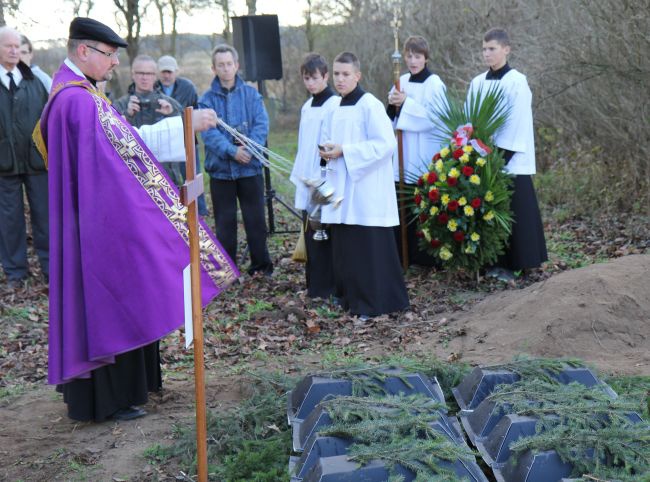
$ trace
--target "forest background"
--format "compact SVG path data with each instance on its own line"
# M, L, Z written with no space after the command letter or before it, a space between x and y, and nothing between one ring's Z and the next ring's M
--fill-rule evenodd
M650 194L650 0L415 0L403 3L385 0L303 0L303 25L281 26L283 79L266 83L273 130L290 130L296 126L299 110L307 95L297 69L306 52L317 51L331 59L341 50L352 50L361 58L364 88L384 100L392 82L391 57L394 47L391 23L395 4L401 11L400 43L413 34L423 35L431 44L430 69L441 77L451 92L463 97L470 79L485 69L481 56L481 34L494 26L507 28L513 41L510 64L525 74L533 92L538 174L536 181L542 204L562 217L625 213L647 214ZM130 81L129 62L136 54L175 55L181 67L181 75L192 79L202 93L211 82L210 51L216 43L232 41L230 16L258 13L256 0L246 0L245 11L233 9L234 0L104 0L111 5L119 32L130 43L111 88L116 97L124 93ZM35 63L49 73L56 71L66 52L61 38L37 43ZM223 31L202 35L177 32L178 19L183 15L194 18L213 16L215 25L226 25ZM24 15L20 0L0 1L0 25ZM91 0L63 0L69 5L70 15L92 15L99 2ZM156 21L160 27L158 35L141 35L143 23Z

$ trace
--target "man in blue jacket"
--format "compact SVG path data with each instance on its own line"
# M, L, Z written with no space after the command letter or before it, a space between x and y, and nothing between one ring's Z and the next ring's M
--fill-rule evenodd
M216 127L202 133L206 151L205 168L210 176L210 188L214 212L217 237L232 259L237 261L237 199L240 205L251 259L248 274L260 272L269 276L273 269L266 242L267 230L264 212L264 192L261 162L243 146L237 144L234 138L221 127ZM212 108L225 123L259 144L264 145L268 136L269 121L261 96L254 88L245 84L237 74L239 68L237 51L233 47L223 44L216 47L212 54L212 67L215 77L209 90L204 93L199 101L199 108Z

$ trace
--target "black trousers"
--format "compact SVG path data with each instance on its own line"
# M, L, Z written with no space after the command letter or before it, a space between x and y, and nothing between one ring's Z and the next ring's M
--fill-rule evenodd
M28 276L27 243L23 195L23 185L29 204L32 228L33 244L39 260L43 274L49 276L49 232L48 209L48 180L47 173L28 175L0 176L0 261L8 279L20 279Z
M342 300L343 307L356 315L378 316L406 309L409 305L409 301L402 270L397 253L396 243L392 227L375 227L339 224L331 224L331 229L336 293Z
M256 272L271 273L273 268L267 246L267 228L264 210L264 196L263 177L260 175L231 180L210 179L210 186L215 222L215 232L218 239L233 261L237 262L237 201L239 201L251 260L247 273L252 274Z
M514 271L539 266L548 259L543 226L531 175L517 175L514 179L513 194L511 200L511 207L513 214L512 232L509 241L509 245L504 256L498 263Z
M307 254L307 260L305 268L306 280L308 296L312 298L328 298L335 295L335 288L332 253L332 239L317 241L313 239L315 231L309 225L307 218L307 212L303 210L303 222L307 222L307 229L304 235ZM330 230L327 228L328 235Z
M102 422L110 417L116 412L134 405L144 405L148 399L148 392L158 392L162 387L159 350L159 342L157 341L143 347L116 356L114 364L104 366L91 372L91 377L87 379L77 379L62 385L57 385L57 391L62 393L68 408L68 415L72 420Z

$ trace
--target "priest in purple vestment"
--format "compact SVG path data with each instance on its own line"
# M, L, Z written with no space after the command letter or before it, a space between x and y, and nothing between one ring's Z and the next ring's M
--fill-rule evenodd
M162 388L158 340L181 326L184 318L182 270L189 264L189 234L185 219L186 209L180 201L178 192L155 157L168 157L175 146L182 145L182 119L173 118L163 125L141 134L130 126L96 87L97 82L109 80L118 62L118 48L128 45L107 26L88 18L76 18L71 22L67 57L54 77L50 99L34 134L35 141L46 156L49 172L50 250L49 383L56 384L68 406L68 415L75 420L131 419L146 414L139 406L147 402L147 392ZM237 269L203 222L200 227L202 303L206 304L238 277ZM214 111L195 111L195 123L204 130L217 124Z

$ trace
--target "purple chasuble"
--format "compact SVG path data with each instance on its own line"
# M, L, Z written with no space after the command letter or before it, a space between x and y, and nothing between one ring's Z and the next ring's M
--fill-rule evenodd
M116 355L141 347L161 338L180 327L184 320L183 280L182 271L189 263L189 233L185 220L186 208L181 204L178 191L138 134L91 84L77 75L64 64L54 76L52 92L41 119L41 131L47 147L49 172L50 257L49 348L48 382L59 385L77 378L88 378L92 370L113 362ZM202 305L206 305L240 274L205 223L200 224Z

